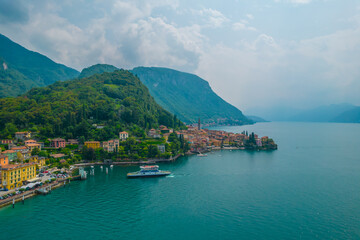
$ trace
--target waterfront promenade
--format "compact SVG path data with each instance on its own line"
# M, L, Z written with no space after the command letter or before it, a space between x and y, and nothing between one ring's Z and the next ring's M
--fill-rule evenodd
M67 181L68 183L68 179L60 179L62 180L57 180L51 183L45 184L43 185L30 190L25 191L19 194L14 195L9 197L5 199L1 199L0 202L0 208L12 204L14 201L17 202L21 201L34 196L41 193L38 193L43 189L48 189L49 193L52 190L65 185ZM10 190L12 191L4 191L0 192L1 196L7 195L16 191L14 190Z

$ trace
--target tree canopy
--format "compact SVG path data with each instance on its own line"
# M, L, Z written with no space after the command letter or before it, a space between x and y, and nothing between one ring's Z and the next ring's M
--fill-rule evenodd
M185 126L171 114L158 105L150 95L148 89L131 72L124 70L120 70L110 73L96 74L86 78L78 79L55 83L46 87L35 88L23 95L15 98L6 98L0 99L0 136L5 139L13 135L15 131L34 129L42 138L53 137L76 138L98 140L106 140L118 136L118 132L127 129L134 129L139 132L138 128L147 129L163 125L174 128L181 128Z

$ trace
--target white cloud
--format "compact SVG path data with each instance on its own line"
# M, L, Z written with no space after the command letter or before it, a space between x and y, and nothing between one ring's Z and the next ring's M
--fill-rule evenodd
M214 9L208 8L203 8L205 9L197 10L192 9L191 12L195 15L197 15L203 17L205 23L204 26L217 28L222 26L224 23L229 21L229 19L223 15L220 11Z
M251 31L256 31L258 30L254 27L248 26L249 24L247 20L241 20L241 21L233 23L232 25L232 29L236 31L246 30Z
M195 69L197 62L197 58L201 51L201 47L206 39L200 32L201 28L197 25L178 27L163 17L151 17L153 10L159 7L167 7L174 9L178 6L172 1L158 1L149 2L144 1L136 1L132 2L124 1L105 2L109 11L105 11L101 18L91 18L85 27L79 27L74 23L59 15L60 7L53 7L58 5L49 2L41 9L31 7L29 21L25 24L20 25L15 23L16 27L10 28L6 26L6 34L14 39L27 39L20 43L26 47L44 54L56 61L81 70L83 68L96 63L108 63L119 67L130 68L140 65L169 66L169 67ZM209 9L202 12L210 18L212 24L219 26L223 20L220 12ZM5 26L0 26L0 30Z
M252 41L241 41L236 49L223 45L218 45L205 53L201 56L199 66L195 73L208 80L213 88L217 90L219 95L241 109L247 109L260 106L267 107L278 105L290 105L294 107L309 107L323 104L347 102L360 105L360 83L359 79L360 73L360 51L359 44L360 28L344 30L320 37L294 42L278 42L271 36L262 33Z
M246 14L246 17L251 20L255 19L253 18L255 17L251 14Z

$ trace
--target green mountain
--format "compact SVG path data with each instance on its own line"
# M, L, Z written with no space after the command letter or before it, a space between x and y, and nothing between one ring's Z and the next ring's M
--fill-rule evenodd
M95 74L101 74L105 72L113 72L119 69L114 66L106 64L97 64L92 66L91 66L87 68L84 68L81 72L78 78L83 78L88 77Z
M334 122L351 123L360 123L360 107L355 107L351 109L343 112L331 120Z
M78 77L79 72L64 65L56 63L47 57L36 52L30 51L0 34L0 97L16 96L25 92L35 86L45 86L55 82Z
M162 124L174 128L183 127L182 123L172 115L157 104L151 96L147 88L129 71L119 70L112 73L96 74L88 78L76 79L63 82L57 82L46 87L34 88L25 94L15 98L0 98L0 137L5 138L13 135L15 131L24 130L37 131L42 138L53 137L61 137L70 138L83 137L83 139L104 140L118 136L118 132L125 129L133 129L133 132L143 135L143 129L148 129ZM101 125L106 127L99 129L93 126Z
M131 70L148 88L151 94L160 105L170 112L177 115L181 120L187 123L196 123L200 117L202 123L207 124L229 124L238 125L252 123L252 121L245 117L240 110L226 102L215 93L212 90L208 82L195 75L174 70L165 68L157 68L153 67L149 68L145 67L138 67Z

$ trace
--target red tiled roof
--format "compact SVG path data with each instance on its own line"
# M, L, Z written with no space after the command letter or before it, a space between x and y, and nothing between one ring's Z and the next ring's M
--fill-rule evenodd
M12 147L11 150L15 150L28 149L24 146L20 146L16 147Z
M5 170L14 169L27 166L35 165L35 163L26 163L24 164L10 164L2 166L2 169Z
M6 150L1 153L15 153L15 151L11 150Z

